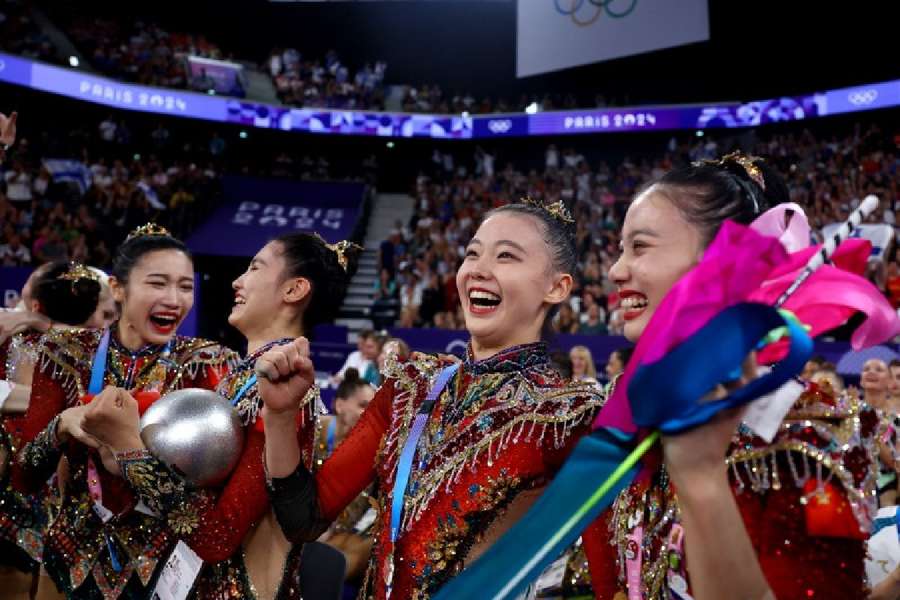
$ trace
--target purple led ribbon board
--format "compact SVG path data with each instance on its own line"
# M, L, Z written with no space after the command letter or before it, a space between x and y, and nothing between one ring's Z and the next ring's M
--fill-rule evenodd
M391 138L465 139L665 130L687 130L750 127L771 123L802 120L830 115L900 106L900 80L869 84L805 95L739 103L676 106L587 109L528 114L450 115L417 114L287 107L182 91L123 83L80 70L58 67L0 53L0 81L116 108L238 124L243 126L322 134L377 136Z

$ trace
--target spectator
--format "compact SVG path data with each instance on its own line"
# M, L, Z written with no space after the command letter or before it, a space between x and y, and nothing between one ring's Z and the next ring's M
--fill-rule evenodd
M824 357L817 355L812 357L805 363L804 368L800 376L804 381L810 381L815 372L819 371L826 362Z
M624 347L616 350L611 353L606 366L605 370L608 380L612 381L617 377L623 373L633 353L633 347Z
M396 262L397 254L400 249L401 241L401 234L399 228L395 228L390 233L388 239L382 241L379 247L379 260L380 270L387 270L392 276L396 268Z
M419 311L422 301L422 296L424 288L419 277L414 271L410 271L407 276L407 280L401 289L400 295L401 309L400 326L408 328L417 326L419 319Z
M591 352L586 346L581 345L577 345L570 350L569 355L572 367L572 377L574 380L592 383L597 382L597 373Z
M863 398L867 403L889 415L900 416L900 399L891 393L893 386L893 377L885 361L877 358L871 358L864 363L859 383L863 393Z
M118 126L114 120L112 115L110 115L99 124L98 128L100 139L107 143L111 143L115 141Z
M375 296L376 302L380 301L395 300L398 294L396 282L392 277L390 271L385 267L381 268L379 279L375 284Z
M375 333L371 330L363 330L358 333L357 340L357 349L348 355L343 366L331 379L332 385L337 385L343 380L344 376L348 369L354 369L360 374L364 374L372 359L366 358L367 353L364 351L370 339L374 338Z
M32 199L32 176L25 170L22 161L15 160L11 171L7 171L4 177L7 187L6 192L6 196L11 202L21 203L30 202Z
M17 112L13 111L8 117L4 114L0 112L0 164L5 159L6 151L15 143L16 133Z
M4 266L24 266L30 264L31 260L31 255L29 251L21 242L21 235L14 233L9 238L9 242L0 246L0 262Z
M587 319L578 326L578 333L582 335L606 335L608 332L606 325L601 318L599 305L594 303L588 308Z
M563 303L560 307L555 319L555 330L557 333L570 334L574 334L578 332L579 324L573 308L570 303Z

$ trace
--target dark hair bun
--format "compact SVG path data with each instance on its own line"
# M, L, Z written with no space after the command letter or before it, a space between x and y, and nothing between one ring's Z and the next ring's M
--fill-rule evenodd
M344 378L336 390L335 397L345 399L351 397L360 387L369 386L368 382L360 377L358 370L354 368L349 368L345 371Z
M310 299L305 308L302 319L304 329L307 334L318 324L332 321L336 316L349 281L355 271L360 250L354 246L342 249L340 253L330 246L319 236L306 233L293 233L282 235L274 240L280 244L285 264L284 274L286 278L301 277L309 281L312 289Z
M710 244L724 221L730 220L743 224L749 224L768 209L789 199L787 187L780 175L762 159L745 157L737 159L730 155L716 161L703 161L669 171L656 182L667 191L666 195L676 206L687 220L702 232L704 245Z
M96 309L99 300L100 290L100 283L96 279L85 277L73 280L62 278L70 271L70 264L64 260L53 263L43 272L35 283L35 290L34 295L40 306L43 313L53 321L59 322L67 325L78 326L82 325L89 319Z

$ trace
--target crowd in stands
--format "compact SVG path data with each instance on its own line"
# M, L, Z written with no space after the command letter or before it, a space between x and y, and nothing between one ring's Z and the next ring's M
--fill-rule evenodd
M0 50L10 53L47 62L58 62L57 51L47 36L35 22L32 14L23 3L12 0L0 0Z
M508 163L496 168L497 157L480 147L467 163L436 150L431 173L420 174L415 186L416 211L410 223L397 223L389 238L380 246L380 277L376 285L375 315L386 314L378 308L397 304L400 326L428 326L456 329L464 328L454 278L467 242L486 210L527 196L546 203L563 200L575 213L580 264L578 281L570 303L561 308L553 325L557 332L587 334L620 334L623 326L615 285L605 276L618 254L619 232L628 203L639 189L672 167L690 161L717 157L735 148L706 137L680 143L673 139L664 153L625 158L618 164L591 162L573 148L546 147L542 169L525 170ZM844 137L818 137L810 132L778 133L759 139L744 150L768 158L786 177L792 200L805 208L812 228L818 230L830 223L843 221L864 196L872 192L882 199L881 209L870 217L870 222L900 226L900 153L897 138L873 125L866 128L859 126ZM887 249L884 262L872 262L869 277L900 308L900 267L895 247Z
M541 111L593 108L602 108L617 104L599 93L591 99L581 98L573 94L521 94L516 101L499 96L495 99L488 97L477 98L469 92L446 93L436 84L427 84L407 87L402 104L404 112L423 113L454 114L468 113L473 114L506 113L522 112L531 107Z
M48 131L29 138L20 136L0 163L0 266L28 266L59 259L76 260L101 267L109 266L111 252L131 229L152 220L166 226L182 238L205 216L221 193L223 173L317 180L337 180L336 173L353 171L353 179L373 178L377 164L372 156L355 166L334 164L324 155L294 154L275 148L265 155L251 149L244 151L234 142L227 143L216 129L203 129L188 136L184 131L171 131L163 120L152 128L145 122L140 126L127 118L110 115L96 124L71 128L67 136L51 136Z
M188 88L205 92L213 86L200 75L191 76L186 59L191 56L221 60L229 58L219 47L201 34L170 32L153 23L140 20L128 22L102 18L82 17L76 19L66 27L66 31L76 46L98 72L113 78L136 83L173 88Z
M353 72L340 59L335 51L329 51L323 59L304 56L294 48L272 50L265 66L272 79L279 97L283 103L300 107L384 110L384 78L387 65L381 61L370 63Z
M199 199L210 199L217 193L219 176L211 161L204 165L184 160L164 160L151 155L130 154L131 140L126 136L124 122L105 121L93 132L87 129L73 131L68 141L69 151L62 154L78 158L59 160L47 144L23 139L14 146L2 166L2 185L0 189L0 266L28 266L56 260L74 260L103 267L109 266L111 252L129 230L146 222L155 221L168 225L177 231L193 220L192 212Z
M147 19L130 21L92 16L79 16L59 24L94 70L109 77L135 83L205 92L216 87L215 81L202 70L192 72L187 61L187 56L233 61L237 58L202 34L171 31ZM302 55L296 48L274 48L261 68L271 77L279 99L286 105L314 108L385 110L385 74L388 66L383 60L374 60L354 68L342 61L333 49L323 56ZM542 111L610 106L621 104L599 93L592 97L582 97L569 93L522 94L517 97L478 97L467 91L448 92L435 83L405 85L402 107L404 112L421 113L474 114L520 112L533 105ZM1 0L0 5L0 50L49 62L59 62L58 53L45 33L34 22L34 17L24 4L10 0ZM239 84L221 94L244 96L244 87Z

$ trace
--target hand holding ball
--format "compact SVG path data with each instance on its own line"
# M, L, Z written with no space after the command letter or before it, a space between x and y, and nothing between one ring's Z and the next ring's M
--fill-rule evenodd
M154 456L179 472L195 487L215 486L226 480L239 461L244 446L244 434L242 425L236 411L227 400L215 392L197 388L189 388L168 393L147 409L140 421L142 439L147 448Z

